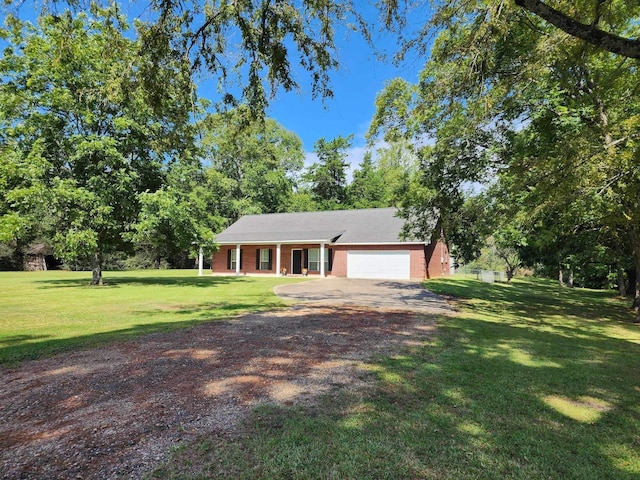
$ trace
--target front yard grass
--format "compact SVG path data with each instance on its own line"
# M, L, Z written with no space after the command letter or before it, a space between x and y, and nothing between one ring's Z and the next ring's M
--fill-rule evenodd
M58 271L40 272L0 272L0 364L8 364L61 351L88 347L150 333L191 326L197 323L227 318L247 312L282 306L283 302L271 292L275 285L300 279L256 277L226 277L198 276L195 270L147 270L149 271L105 272L104 278L107 285L103 287L89 287L90 273Z
M155 478L229 478L260 479L310 478L373 479L640 479L640 327L630 323L633 317L626 301L614 297L612 293L578 289L563 289L548 281L532 279L515 280L513 285L481 283L473 279L455 278L427 282L428 289L456 297L459 310L455 316L438 318L439 333L427 344L410 348L397 356L376 358L365 366L375 377L375 389L367 393L346 393L324 398L317 407L265 406L257 408L242 435L234 438L211 436L195 444L183 445L168 463L155 471Z

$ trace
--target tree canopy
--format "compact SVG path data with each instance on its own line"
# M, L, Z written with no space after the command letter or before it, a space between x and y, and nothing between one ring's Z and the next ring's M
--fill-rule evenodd
M490 237L491 248L513 268L521 262L566 271L579 282L589 277L617 278L620 290L635 271L635 304L640 305L640 172L638 78L640 4L621 0L539 1L463 1L410 3L384 0L376 4L382 28L399 33L399 58L413 47L426 58L417 83L392 78L378 97L370 129L370 149L381 138L387 147L369 153L352 173L346 160L354 137L319 138L314 147L319 161L305 169L302 144L297 135L264 116L265 107L278 91L299 89L302 70L308 74L313 96L331 97L330 72L337 68L336 29L356 27L370 40L372 31L357 2L277 1L258 0L198 2L153 0L147 16L130 27L116 4L103 8L67 1L73 12L50 9L34 25L8 16L1 34L5 47L0 62L0 241L19 251L35 240L48 239L60 258L68 262L92 259L95 283L100 283L103 257L112 252L145 251L157 263L195 245L213 246L213 234L243 214L322 209L399 206L407 221L405 235L448 240L462 259L476 258ZM207 71L218 83L217 111L197 99L194 77ZM406 28L417 10L427 19L414 33Z
M640 213L639 152L637 145L638 107L635 99L639 85L638 70L629 60L591 46L505 2L450 2L435 12L432 25L440 29L431 54L416 86L396 79L379 96L370 134L410 139L422 161L422 180L416 192L406 197L405 215L418 217L413 226L433 225L434 213L442 219L444 234L453 240L458 235L456 216L464 214L464 184L493 177L510 221L494 227L500 229L494 239L509 240L514 247L555 251L557 266L576 262L581 243L567 241L579 235L604 246L616 238L618 253L611 256L611 263L624 262L625 252L633 252L636 272L640 272ZM608 4L599 17L615 30L635 34L639 25L628 15L633 12L617 2Z
M172 101L154 106L149 103L140 78L149 59L141 53L138 43L123 36L125 21L115 9L100 9L94 6L89 13L41 16L37 26L9 18L2 35L11 45L5 49L0 66L0 134L3 144L1 155L6 185L1 220L3 238L24 242L37 230L45 229L52 238L57 255L64 260L73 261L81 257L92 257L95 284L101 282L102 259L105 253L124 248L122 234L137 214L137 193L158 188L161 182L160 167L167 156L180 156L189 146L192 84L180 60L164 63L165 91Z
M566 33L610 52L631 58L640 59L640 40L628 38L603 30L597 26L602 23L611 23L611 15L620 15L620 8L624 5L605 5L609 3L615 3L601 0L596 0L592 4L590 9L580 9L572 14L593 15L588 19L588 23L567 14L539 0L514 0L517 5L540 17ZM637 17L638 10L634 12L632 2L624 2L629 10L629 18L634 18L633 12ZM575 8L575 1L567 6Z

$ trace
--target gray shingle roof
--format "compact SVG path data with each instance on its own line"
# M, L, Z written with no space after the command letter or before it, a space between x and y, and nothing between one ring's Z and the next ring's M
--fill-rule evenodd
M413 243L400 240L400 233L405 220L396 216L397 210L392 208L349 210L252 215L245 215L224 231L217 235L217 241L221 244L254 243L316 243L323 242L339 244L370 244Z

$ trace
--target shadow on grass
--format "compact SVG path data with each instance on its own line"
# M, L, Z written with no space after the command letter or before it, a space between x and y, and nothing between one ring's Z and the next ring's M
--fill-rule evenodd
M524 335L521 329L512 327L500 328L490 325L478 332L487 342L469 340L464 331L477 328L476 321L462 318L455 321L455 329L433 353L433 348L418 349L406 355L373 362L379 380L377 393L364 399L346 395L339 401L329 401L320 409L297 409L280 406L267 406L257 411L253 418L255 440L248 446L242 444L236 453L240 456L249 450L260 473L255 478L387 478L427 478L520 479L543 478L583 479L637 479L640 474L640 414L638 410L640 377L636 368L640 347L620 340L571 339L542 332ZM248 462L237 457L224 462ZM294 458L305 459L292 466ZM514 355L519 348L525 356Z
M229 320L239 315L265 309L265 305L257 305L253 303L224 303L207 303L196 305L179 306L149 310L141 310L132 313L147 321L128 328L105 332L101 332L75 336L68 338L54 338L42 335L18 335L0 339L0 364L13 365L23 360L40 358L62 352L99 346L114 342L131 340L145 335L187 328L207 322ZM176 321L158 322L152 319L158 315L172 315Z
M145 470L162 457L164 448L181 440L194 439L199 433L214 430L228 434L235 432L239 421L258 403L304 401L326 391L342 389L354 380L347 359L356 359L372 348L381 352L394 345L403 345L408 335L424 339L431 337L431 322L422 322L411 314L384 315L353 306L338 309L312 308L293 310L287 315L250 316L239 321L204 325L169 334L149 335L135 342L100 352L89 351L75 355L63 355L49 362L30 364L9 373L0 402L0 438L6 478L69 478L69 472L84 478L106 478L116 471L120 477L142 478ZM219 475L197 477L192 473L187 478L236 478L233 468ZM153 445L153 459L148 458L149 445ZM127 333L139 333L139 324Z
M427 345L414 347L397 356L378 359L368 365L378 379L375 392L364 395L344 394L315 407L264 406L255 411L247 434L240 440L207 448L199 462L205 477L236 468L236 478L376 478L519 479L544 478L581 479L640 479L640 350L638 329L626 324L626 309L600 292L562 292L538 283L512 286L440 284L437 292L471 300L455 318L441 318L441 334ZM629 338L615 338L606 333L605 326L628 332ZM566 323L553 317L567 316Z
M518 279L512 284L488 284L475 280L458 278L451 280L432 280L425 282L425 287L433 292L450 296L455 300L461 300L466 308L473 311L484 311L489 302L494 314L505 312L516 313L522 317L534 321L553 316L629 323L634 319L632 309L627 308L624 300L612 297L612 292L595 290L562 288L550 280L532 279Z
M0 340L0 352L2 348L3 348L35 341L40 341L43 339L52 337L49 335L9 335L11 336L1 337Z
M147 316L153 316L159 314L166 314L168 311L177 317L192 316L194 323L200 323L204 321L210 321L230 318L240 314L260 310L265 310L265 304L256 305L256 303L234 303L224 302L222 303L208 303L170 306L147 310L141 310L134 312L136 315ZM277 305L271 305L271 308L277 308Z
M105 287L110 288L125 286L165 286L188 287L206 287L251 281L250 277L203 276L201 277L195 276L191 277L177 276L109 276L104 279ZM34 282L40 284L40 288L81 287L85 287L90 286L90 278L75 278L71 279L56 279L38 280Z
M446 476L456 478L637 478L640 473L640 418L638 414L640 375L637 367L640 356L640 345L595 333L567 336L565 331L534 331L519 326L480 322L476 319L463 317L453 320L442 338L443 343L434 357L428 349L416 351L407 358L389 358L377 363L381 385L373 422L367 422L362 435L373 436L377 430L368 425L389 421L396 426L382 429L388 434L412 440L408 446L410 456L421 460L410 474L420 476L431 469L429 458L441 458L437 469Z

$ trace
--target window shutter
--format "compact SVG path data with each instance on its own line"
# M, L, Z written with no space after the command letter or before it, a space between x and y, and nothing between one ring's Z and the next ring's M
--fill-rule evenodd
M304 249L303 252L303 268L308 269L308 265L309 253L308 249Z
M256 250L256 270L260 270L260 255L261 251L258 247Z
M272 265L273 249L269 249L268 254L268 270L272 270Z
M333 259L333 250L334 249L330 248L328 250L328 270L329 272L332 271Z
M231 270L231 265L232 251L230 247L227 251L227 269L230 270Z
M244 250L240 249L240 260L239 258L240 265L240 269L244 268L243 267L243 251Z

